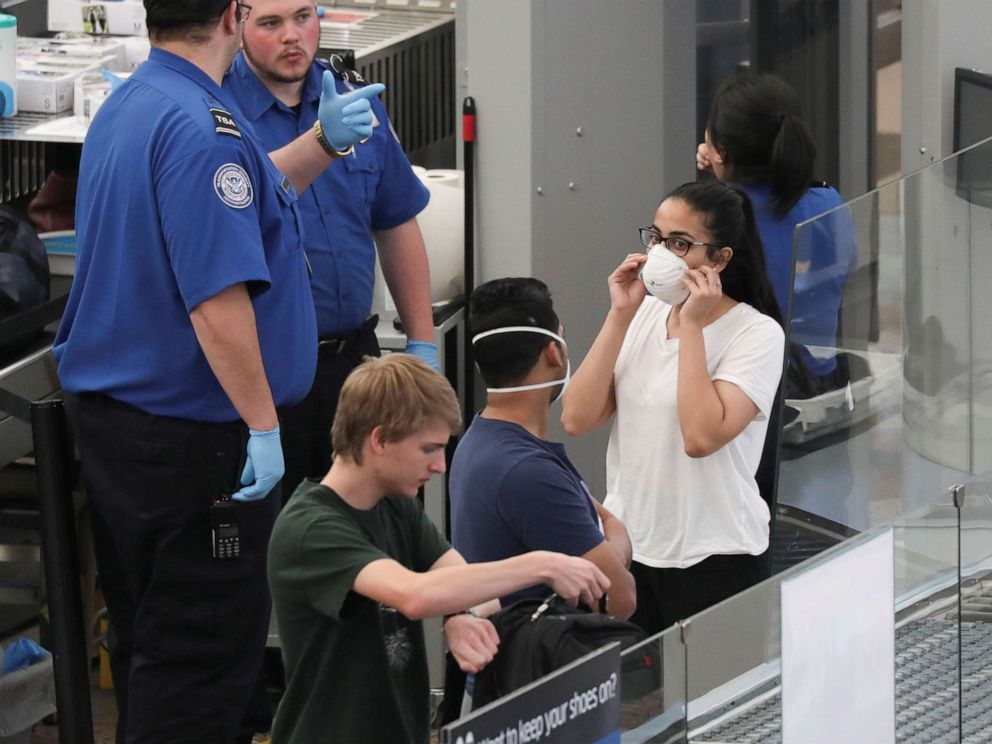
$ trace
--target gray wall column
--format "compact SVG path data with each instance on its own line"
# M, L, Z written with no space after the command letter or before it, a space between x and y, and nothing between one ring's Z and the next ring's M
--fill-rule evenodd
M479 279L483 281L503 276L534 276L548 283L565 329L573 366L579 365L604 319L609 303L606 279L627 253L640 249L635 227L649 223L662 197L672 188L695 177L695 3L691 0L627 0L620 6L595 0L466 0L458 10L465 39L465 93L474 97L478 106L477 178ZM606 430L567 442L570 454L596 496L605 493ZM557 425L558 407L553 409L551 438L566 438Z

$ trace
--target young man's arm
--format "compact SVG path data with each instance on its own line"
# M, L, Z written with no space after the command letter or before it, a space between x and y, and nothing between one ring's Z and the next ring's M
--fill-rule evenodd
M627 530L621 521L601 503L594 500L594 505L602 523L605 536L608 543L614 550L623 567L629 569L632 559L632 547Z
M466 672L478 672L491 662L498 650L500 639L492 623L486 618L500 609L500 601L495 599L475 606L464 612L448 616L443 625L443 629L448 642L448 647L461 669ZM436 561L431 570L444 567L465 565L465 559L454 550L449 550Z
M367 564L357 575L353 584L354 591L398 610L412 620L454 614L487 601L536 584L547 584L571 605L581 602L592 608L611 585L607 576L593 564L583 559L545 551L537 551L496 562L470 564L458 563L453 558L445 559L452 550L440 558L429 571L421 573L409 570L392 559L380 559Z
M608 596L607 612L621 619L628 619L636 609L636 590L634 578L629 570L632 552L629 537L625 528L618 518L597 502L594 502L603 525L605 540L582 556L596 564L610 580L611 584Z

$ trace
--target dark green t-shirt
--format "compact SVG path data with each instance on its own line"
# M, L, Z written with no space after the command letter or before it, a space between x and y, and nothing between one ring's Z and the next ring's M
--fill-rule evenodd
M429 681L421 623L352 591L355 576L370 562L390 557L413 571L426 571L451 547L427 518L417 498L385 497L370 511L352 509L333 490L305 480L276 521L268 552L268 574L280 636L286 676L286 690L279 707L273 729L272 744L425 744L429 738Z

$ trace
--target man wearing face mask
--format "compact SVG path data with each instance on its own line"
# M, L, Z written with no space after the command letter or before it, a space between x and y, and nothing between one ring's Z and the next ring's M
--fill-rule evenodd
M560 324L547 286L533 278L507 278L490 281L473 290L470 312L475 360L487 387L487 403L458 443L449 478L453 544L470 563L500 560L535 550L549 550L586 558L602 570L611 581L607 611L625 620L635 609L634 581L628 570L631 557L630 542L623 524L592 497L561 443L546 441L550 404L559 399L568 383L570 366ZM503 607L522 598L548 596L549 588L538 584L501 598Z

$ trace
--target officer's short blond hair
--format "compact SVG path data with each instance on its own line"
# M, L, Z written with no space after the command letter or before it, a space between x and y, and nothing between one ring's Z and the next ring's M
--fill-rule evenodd
M342 387L332 429L332 447L335 454L361 464L363 446L374 428L382 427L387 441L399 441L434 424L443 424L455 432L461 421L460 408L454 391L447 379L414 356L395 353L368 360L353 370Z

